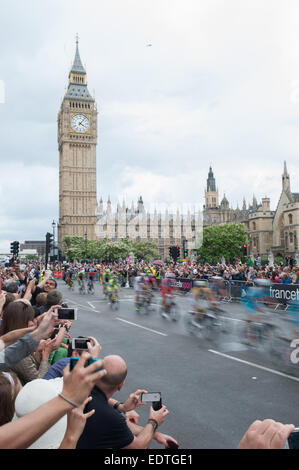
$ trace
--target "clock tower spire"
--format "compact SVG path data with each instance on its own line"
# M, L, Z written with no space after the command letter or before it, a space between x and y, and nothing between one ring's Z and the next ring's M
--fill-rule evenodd
M58 116L59 179L59 213L58 240L60 244L65 236L76 236L83 237L87 234L88 239L95 239L95 231L97 202L96 185L96 159L97 133L97 109L95 101L88 91L86 71L82 63L79 51L79 39L77 34L75 56L73 64L69 73L69 78L68 88L63 99Z

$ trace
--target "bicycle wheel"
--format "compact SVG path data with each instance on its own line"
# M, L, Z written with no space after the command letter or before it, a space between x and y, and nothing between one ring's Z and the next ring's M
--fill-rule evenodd
M144 298L140 299L138 306L138 314L144 315L148 313L148 308L147 303L146 303Z
M188 313L184 315L184 325L187 332L192 335L196 335L196 326L193 325L192 322L194 320L194 316L192 313Z
M178 321L180 316L178 308L176 304L174 302L170 307L169 311L170 319L173 321Z
M203 327L201 331L201 334L204 340L210 342L214 342L216 339L219 333L218 329L218 325L216 324L215 319L208 316L206 316L202 321L202 325Z

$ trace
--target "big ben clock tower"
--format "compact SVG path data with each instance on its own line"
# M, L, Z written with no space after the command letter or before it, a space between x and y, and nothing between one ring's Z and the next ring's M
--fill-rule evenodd
M59 175L59 213L58 240L60 244L65 236L73 236L86 237L90 239L95 239L96 210L97 206L96 177L97 116L97 110L95 101L88 91L86 72L82 64L79 52L78 37L76 43L76 50L74 62L69 75L68 89L63 99L58 116Z

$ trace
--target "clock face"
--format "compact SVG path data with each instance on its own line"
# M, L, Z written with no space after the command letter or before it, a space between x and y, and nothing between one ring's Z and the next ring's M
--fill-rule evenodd
M78 115L80 114L73 116L72 120L71 121L71 125L73 129L74 130L79 133L84 133L89 129L90 125L90 123L87 117L83 115Z

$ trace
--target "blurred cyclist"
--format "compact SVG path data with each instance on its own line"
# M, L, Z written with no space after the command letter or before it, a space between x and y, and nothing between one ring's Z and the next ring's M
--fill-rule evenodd
M136 294L135 301L136 311L140 310L139 309L140 296L141 296L143 292L147 291L148 287L148 282L145 273L142 273L138 272L134 282L134 289Z
M190 299L192 308L192 312L195 316L195 322L199 323L203 318L203 314L210 308L215 310L216 304L215 298L213 292L208 286L208 282L203 280L201 281L195 281L191 290L190 295Z
M246 323L247 321L247 327L245 330L245 336L248 338L251 334L251 324L255 322L266 323L265 314L269 313L266 307L266 303L269 296L269 288L271 285L271 281L268 279L255 279L255 286L249 287L247 291L247 295L241 299L244 306L247 314Z
M107 294L107 288L109 281L111 277L110 269L106 268L102 276L103 290L103 295L106 296Z
M162 297L162 310L165 314L167 309L167 303L166 305L167 299L167 295L175 295L176 291L177 291L176 286L175 276L172 272L168 272L162 280L160 288L160 292Z
M84 282L85 276L85 272L84 268L81 268L78 273L78 280L79 288Z
M118 287L117 276L112 274L107 284L107 288L108 296L109 301L112 302L112 300L113 296L117 295L119 286Z

